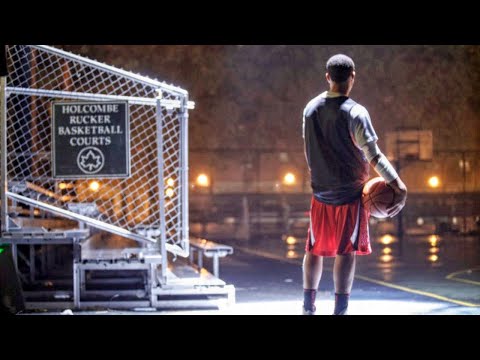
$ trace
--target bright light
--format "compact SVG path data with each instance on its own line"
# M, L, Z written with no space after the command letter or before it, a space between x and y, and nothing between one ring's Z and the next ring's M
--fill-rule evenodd
M389 247L385 247L382 251L382 253L388 255L392 253L392 249Z
M291 250L290 249L287 253L287 258L295 258L297 257L297 253L295 251Z
M90 190L94 192L98 191L100 187L100 183L97 181L91 181L89 184L89 186Z
M433 299L425 297L421 297L416 301L412 301L408 299L402 300L391 299L383 300L367 299L369 300L356 299L349 302L349 311L351 314L374 315L403 315L435 313L442 312L443 308L438 302ZM196 315L208 314L249 315L294 315L298 314L298 307L300 309L304 300L284 301L276 299L275 300L251 302L238 302L233 306L225 307L225 310L189 310L181 313ZM327 306L319 306L317 309L317 315L328 315L333 311ZM318 303L322 304L322 301L328 301L321 298Z
M297 243L297 239L293 236L288 236L286 239L286 243L289 245L293 245Z
M465 165L465 170L468 171L470 170L470 165L469 161L465 161L465 164L462 159L461 161L460 159L459 163L459 167L462 168L464 167L464 163Z
M439 242L439 237L436 235L430 235L428 239L429 242L432 247L433 247L437 246L438 240Z
M394 237L392 235L388 234L381 236L380 242L385 245L388 245L394 242Z
M435 188L439 187L440 183L440 179L437 176L433 176L428 179L428 185L433 188Z
M433 254L434 255L430 255L428 258L428 259L430 262L434 262L438 261L438 256Z
M171 188L167 188L165 192L165 195L168 197L172 197L174 194L174 190Z
M174 186L174 180L171 178L170 177L167 181L167 186L172 187Z
M417 225L422 226L424 223L424 219L422 217L418 217L416 223L417 221Z
M385 263L391 262L393 260L393 256L385 254L385 255L380 256L380 260Z
M429 248L429 253L434 254L435 254L439 252L439 248L437 247L433 247Z
M196 180L197 185L203 187L207 187L210 185L210 181L209 177L205 174L199 174Z
M236 220L236 218L234 217L225 217L224 219L224 223L227 224L231 224L229 225L235 224Z
M453 225L457 225L458 221L457 217L453 217L452 220Z
M59 189L63 190L67 188L67 184L62 182L61 183L60 182L58 186L59 188Z
M284 176L283 181L285 185L291 185L295 184L296 179L294 174L290 172L289 172Z

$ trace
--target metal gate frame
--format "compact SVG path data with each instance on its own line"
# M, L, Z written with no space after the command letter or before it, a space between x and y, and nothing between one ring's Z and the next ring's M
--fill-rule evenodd
M11 243L16 242L11 236L12 231L8 217L8 198L14 201L19 201L57 215L76 220L87 225L138 241L157 245L161 255L162 279L166 282L167 260L167 251L186 258L189 253L188 210L188 110L194 108L194 102L188 100L188 92L184 89L104 64L45 45L22 45L24 51L30 52L35 51L46 56L61 59L62 63L71 63L77 66L98 71L100 75L110 77L148 88L157 94L151 97L61 90L20 86L8 86L7 79L1 77L0 98L0 119L1 185L0 189L1 201L1 228L2 238L12 238ZM40 201L24 195L11 188L11 178L8 167L8 98L12 95L32 96L66 100L105 101L127 101L129 106L136 105L155 108L157 163L159 181L158 188L159 212L159 226L150 227L146 226L135 229L129 229L88 216L78 214L55 203ZM179 122L178 166L165 170L165 164L170 162L168 149L171 134L166 127L168 121L172 121L167 113L171 111L177 111ZM177 182L174 187L180 199L177 213L169 216L166 209L165 182L173 170L178 171ZM170 238L169 232L181 233L179 241ZM11 55L8 59L11 68L17 65ZM58 69L52 68L52 73Z

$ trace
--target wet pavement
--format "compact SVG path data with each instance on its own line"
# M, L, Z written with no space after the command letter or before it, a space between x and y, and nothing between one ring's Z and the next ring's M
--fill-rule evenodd
M480 303L480 284L470 284L444 279L445 271L423 271L403 265L393 266L390 282L385 280L385 268L375 266L365 257L360 259L349 308L349 315L480 315L480 306L455 303L454 301L461 299L465 301ZM252 249L237 247L235 254L222 260L220 277L228 283L236 285L236 305L218 310L190 310L146 312L118 311L96 312L103 315L111 314L190 315L300 315L302 303L302 282L301 259L290 259L276 254L272 251L267 252L258 248ZM333 312L334 302L332 271L333 259L325 259L324 272L317 297L317 315L329 315ZM478 279L479 272L475 271L470 274L459 275ZM442 296L450 296L444 300ZM391 286L401 286L396 288Z
M366 256L358 256L357 261L357 271L351 297L350 314L480 314L480 239L476 237L425 235L404 239L401 245L397 238L385 236L372 239L373 254ZM274 298L292 300L301 296L301 262L303 255L304 239L291 236L284 236L281 242L274 239L258 241L247 246L237 246L237 257L224 262L223 278L239 287L237 294L238 303L256 301L260 298L272 302ZM324 272L319 289L320 313L327 313L333 309L333 288L332 275L333 259L327 257L324 264ZM254 272L267 280L266 286L255 286ZM240 264L235 265L235 261L252 264L246 271L237 271ZM271 278L276 276L276 286L275 281ZM251 294L257 290L257 295ZM254 256L264 258L260 260Z
M374 238L372 244L374 254L358 257L356 275L349 308L349 315L443 315L447 314L480 315L480 239L476 237L426 235L408 238L401 244L393 237L382 237ZM124 311L76 312L72 313L104 315L130 314L167 315L173 314L238 315L246 314L271 315L300 315L302 303L302 276L301 263L303 255L304 239L301 237L285 236L268 238L247 243L238 243L234 245L235 253L221 260L220 279L236 287L236 305L227 308L206 310L150 311ZM333 258L325 258L324 270L317 297L317 314L328 315L332 313L334 305L334 297L332 276ZM210 264L208 260L205 265L209 268Z

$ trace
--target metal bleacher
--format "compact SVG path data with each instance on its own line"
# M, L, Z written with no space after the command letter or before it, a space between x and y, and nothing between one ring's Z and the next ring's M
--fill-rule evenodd
M1 243L11 245L15 263L23 285L28 309L145 308L204 306L231 304L235 301L235 288L218 278L220 257L233 253L233 249L218 244L206 249L193 240L190 247L188 197L188 110L195 108L184 89L104 64L47 45L9 45L7 55L9 74L2 92L0 115L1 131L1 174L4 185L0 188L1 202ZM130 173L122 177L83 175L75 177L54 177L52 158L53 140L52 103L61 102L116 102L127 103ZM200 264L187 264L191 249L213 259L213 275ZM95 191L88 186L94 179L99 185Z

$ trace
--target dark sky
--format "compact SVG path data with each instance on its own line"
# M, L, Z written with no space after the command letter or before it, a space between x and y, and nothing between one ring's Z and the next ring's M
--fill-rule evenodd
M301 118L303 108L310 99L328 88L324 77L326 60L335 53L344 53L352 57L356 64L357 76L351 97L368 108L382 145L385 132L400 127L414 127L433 131L435 150L462 149L480 149L479 93L480 87L480 46L442 45L395 45L341 46L299 45L129 45L63 45L64 49L126 69L175 84L188 90L197 107L190 115L190 148L254 147L259 148L285 148L302 149Z

